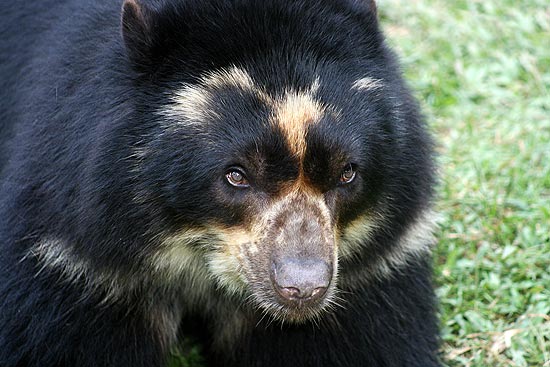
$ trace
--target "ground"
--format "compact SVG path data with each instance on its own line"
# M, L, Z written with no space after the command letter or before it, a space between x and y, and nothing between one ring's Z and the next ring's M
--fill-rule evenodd
M440 299L443 344L442 353L448 366L550 366L550 204L550 5L547 0L496 1L382 0L379 5L383 23L390 39L402 58L405 72L439 141L441 180L438 208L442 216L439 245L435 253L437 292Z

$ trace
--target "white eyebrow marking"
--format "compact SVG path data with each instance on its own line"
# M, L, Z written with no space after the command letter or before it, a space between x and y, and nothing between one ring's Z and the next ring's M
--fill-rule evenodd
M369 77L365 77L357 80L352 84L352 89L359 90L359 91L363 90L370 91L380 89L384 87L384 82L380 79Z
M251 76L243 69L235 66L229 68L213 71L200 77L197 83L185 83L170 96L171 103L160 109L158 113L162 116L169 118L171 124L191 126L199 126L210 120L218 118L218 114L214 111L213 104L213 98L216 91L228 87L251 92L263 100L272 100L261 89L256 86Z
M433 210L429 209L418 215L417 220L409 226L393 248L383 257L377 260L372 268L367 272L376 278L386 278L391 276L394 271L397 271L408 264L416 258L430 252L436 241L434 234L439 217ZM343 231L339 248L340 256L345 258L353 257L372 236L375 229L383 220L383 213L376 216L370 216L366 215L359 218L353 222Z

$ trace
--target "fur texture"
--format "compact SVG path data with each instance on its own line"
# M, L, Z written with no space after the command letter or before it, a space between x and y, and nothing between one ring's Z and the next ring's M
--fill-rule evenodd
M0 366L161 367L181 335L192 335L202 342L208 366L417 367L439 366L437 327L431 281L430 250L434 220L430 209L434 183L432 144L413 98L402 80L396 61L380 33L373 1L348 0L129 0L123 1L45 0L1 3L0 8L0 292ZM330 283L318 299L297 302L277 290L275 265L298 259L322 263Z

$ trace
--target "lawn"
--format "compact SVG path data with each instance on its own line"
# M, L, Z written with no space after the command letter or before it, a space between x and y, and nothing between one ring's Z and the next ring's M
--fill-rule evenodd
M471 0L467 1L421 0L379 0L381 21L391 43L401 56L404 71L422 105L428 121L438 141L441 182L437 207L442 215L438 246L435 253L437 293L440 300L443 357L447 366L503 367L508 366L550 366L550 3L546 0ZM193 362L177 356L170 366L197 366Z
M379 5L382 21L391 43L401 56L405 73L422 104L428 120L439 142L441 182L438 208L442 215L439 245L435 253L437 292L440 299L443 345L442 352L448 366L550 366L550 3L546 0L499 1L383 0Z

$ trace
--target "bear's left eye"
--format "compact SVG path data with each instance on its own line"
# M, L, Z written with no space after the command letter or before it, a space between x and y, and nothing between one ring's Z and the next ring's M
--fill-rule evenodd
M233 186L241 188L246 188L250 186L250 185L244 174L241 170L233 168L233 169L229 170L225 175L228 182Z
M353 165L350 162L344 169L340 177L340 184L348 184L352 182L355 178L356 176L356 172Z

